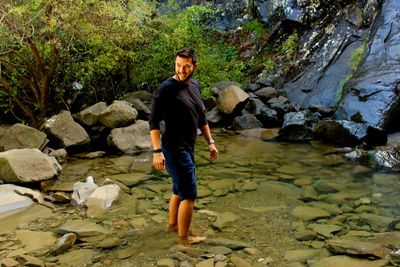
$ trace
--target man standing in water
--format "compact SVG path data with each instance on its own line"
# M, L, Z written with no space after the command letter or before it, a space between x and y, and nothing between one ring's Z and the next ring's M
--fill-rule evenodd
M197 66L195 52L191 49L185 48L178 51L175 56L175 75L162 83L154 95L150 120L150 134L153 150L153 166L158 170L163 170L165 166L172 179L172 193L169 204L169 230L178 232L179 242L192 244L203 241L205 237L188 235L193 213L194 204L197 194L197 185L194 160L194 148L198 127L201 131L203 136L208 143L208 148L210 152L209 160L215 160L219 154L214 142L206 118L204 105L201 98L199 83L191 78ZM160 127L161 120L165 122L165 131L161 136Z

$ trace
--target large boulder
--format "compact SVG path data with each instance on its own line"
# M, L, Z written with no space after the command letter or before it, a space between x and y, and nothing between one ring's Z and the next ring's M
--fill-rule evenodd
M62 111L62 112L58 114L53 116L45 122L43 129L48 136L61 147L65 148L83 145L90 143L90 138L88 134L82 126L75 122L70 112L66 111Z
M366 49L366 53L361 65L351 80L344 85L345 95L338 108L336 114L337 119L351 120L358 117L358 121L365 122L372 126L386 130L400 130L398 119L400 115L400 96L399 92L400 88L400 44L399 40L400 32L400 1L396 0L387 0L383 2L382 10L372 27L369 43Z
M239 112L243 109L249 98L249 95L240 88L237 86L233 85L223 89L220 91L218 96L217 103L218 108L222 113L227 114L235 114Z
M314 130L315 124L319 121L316 115L308 111L301 111L299 112L290 112L285 115L283 124L279 131L279 138L284 140L293 141L302 141L314 139L316 138L316 134Z
M131 104L125 101L116 100L102 112L99 115L99 121L105 126L111 128L115 128L127 126L135 122L137 118L138 114L137 110L131 106Z
M290 82L285 84L284 88L289 99L297 109L306 109L311 105L318 105L326 107L335 107L341 99L341 95L342 85L347 77L351 74L352 70L350 65L348 64L354 51L362 45L362 37L364 32L359 30L346 20L345 14L339 14L342 18L340 23L336 26L331 34L326 33L328 40L313 55L307 68Z
M0 136L0 151L4 151L13 149L32 148L36 148L42 150L48 142L46 134L34 128L18 123L5 130L2 136Z
M126 127L118 128L113 129L107 139L107 144L111 147L119 151L126 153L136 153L146 151L150 149L151 147L149 132L150 131L148 122L139 119L136 123Z
M74 116L78 121L84 125L88 126L92 126L98 123L98 117L101 112L102 112L107 108L107 104L104 102L99 102L81 111L76 114L74 114Z
M263 126L262 124L254 115L250 114L244 114L244 115L236 117L235 118L233 121L232 128L235 130L252 129L256 128L260 128Z
M25 183L38 182L50 179L59 175L62 169L62 168L56 160L55 158L43 153L37 149L14 149L0 153L0 179L7 183Z
M379 129L374 128L370 126L366 123L358 123L350 121L344 120L321 120L316 124L315 128L315 132L324 140L337 145L348 146L355 146L360 144L364 142L370 145L384 145L387 141L387 134Z

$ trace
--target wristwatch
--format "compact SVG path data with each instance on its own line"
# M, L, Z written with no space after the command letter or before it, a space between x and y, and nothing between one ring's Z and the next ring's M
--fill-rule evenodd
M212 139L208 141L208 145L216 144L214 143L216 142Z
M156 148L158 149L153 149L153 153L161 153L162 152L162 148Z

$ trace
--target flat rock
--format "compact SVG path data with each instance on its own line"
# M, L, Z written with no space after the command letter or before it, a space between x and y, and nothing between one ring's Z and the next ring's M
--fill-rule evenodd
M311 207L307 206L298 206L292 211L292 215L303 220L308 221L314 220L317 219L330 217L330 214L326 211L322 209L318 208Z
M361 256L365 256L370 257L370 256L378 258L384 258L386 254L384 247L379 244L368 242L353 240L332 239L328 240L326 244L329 250L337 253L350 255Z
M309 265L311 267L365 267L381 267L386 266L386 262L384 261L372 261L365 259L354 258L347 256L330 256L332 257L328 257L312 262L310 262Z
M57 241L56 237L55 237L54 233L50 232L33 231L25 230L19 230L15 232L16 237L20 240L21 244L28 253L39 250L50 249Z
M103 234L107 234L111 233L111 231L95 223L95 222L83 220L68 220L68 221L58 228L57 231L58 233L63 234L71 232L76 234L79 237L86 237L99 235Z

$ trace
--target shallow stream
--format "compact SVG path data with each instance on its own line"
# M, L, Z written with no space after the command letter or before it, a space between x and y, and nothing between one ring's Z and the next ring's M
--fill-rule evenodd
M208 241L226 239L248 244L250 248L233 250L232 254L236 254L253 266L285 266L291 262L302 261L288 252L308 249L319 250L317 258L327 256L331 253L325 247L325 241L333 238L351 236L367 238L377 232L385 232L388 225L380 226L362 214L374 214L388 218L400 218L400 175L378 172L348 161L331 146L317 142L305 143L285 143L270 139L272 132L250 131L234 135L218 130L214 134L220 153L217 161L209 162L205 142L199 137L196 156L199 193L192 224L192 234L206 235ZM16 225L21 229L56 232L58 227L68 219L83 218L94 221L111 230L112 236L118 238L118 246L111 249L100 249L96 246L104 237L81 238L71 250L88 249L93 251L88 266L156 266L157 260L174 257L175 234L166 232L168 211L167 206L170 193L170 179L166 174L154 171L151 167L151 154L140 155L92 159L72 159L63 165L63 173L58 183L66 184L84 180L88 175L92 175L98 184L106 178L118 181L125 191L131 193L112 209L101 215L85 213L85 208L73 207L69 204L57 205L53 215L44 216L29 223L16 216L3 222ZM231 246L224 243L204 243L194 246L205 251L204 258L211 254L208 249L217 246ZM301 211L304 206L311 207L328 212L328 216ZM62 266L58 258L48 255L39 255L43 259ZM300 235L306 229L312 229L316 236L309 238ZM322 230L315 225L328 225L330 230ZM3 236L9 237L13 234L3 232Z

